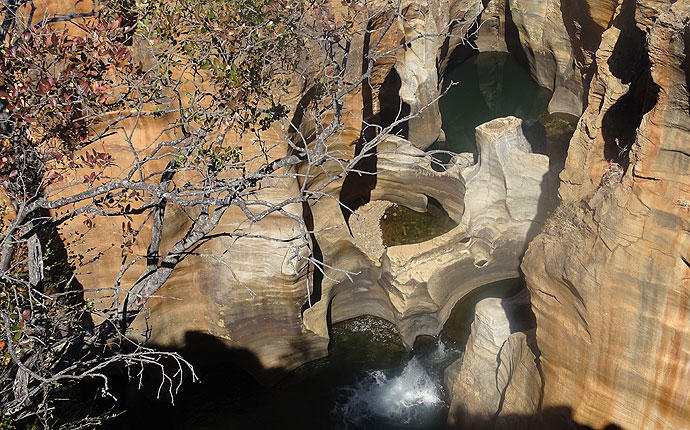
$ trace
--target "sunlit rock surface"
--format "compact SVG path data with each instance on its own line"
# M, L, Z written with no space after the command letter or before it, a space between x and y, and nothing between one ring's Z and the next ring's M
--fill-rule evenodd
M342 282L323 281L323 298L304 314L305 325L316 333L327 333L327 318L332 322L348 319L363 313L369 313L395 322L405 343L410 347L419 334L436 335L458 300L476 288L495 281L519 276L519 265L529 239L539 231L544 214L550 203L545 184L548 162L547 156L530 153L530 145L522 131L523 122L513 116L492 121L477 128L479 154L478 163L468 166L467 157L457 157L455 164L445 173L436 172L431 168L430 158L403 140L395 137L382 146L378 157L379 181L372 195L421 210L425 208L427 195L438 200L459 225L448 232L425 242L388 247L377 265L351 243L355 240L350 237L335 241L336 229L330 229L319 235L325 253L340 252L329 260L334 266L350 270L352 281L341 273Z
M480 52L490 52L494 51L503 52L508 52L508 48L506 42L506 8L507 2L504 0L489 0L482 13L475 43L475 45Z
M517 269L529 239L540 230L540 219L549 204L544 182L548 167L547 157L529 152L529 143L522 133L522 120L510 117L492 121L477 128L478 162L457 172L465 183L465 210L458 226L446 234L420 244L397 246L388 249L384 263L387 274L383 280L387 285L388 295L399 316L399 327L406 342L411 342L417 335L437 333L456 302L475 288L499 280L519 276Z
M690 217L690 117L688 113L690 72L688 65L690 6L687 2L642 1L625 3L603 35L600 48L596 52L596 73L590 88L588 108L572 141L560 191L565 201L548 224L545 233L533 240L522 264L537 321L536 334L544 380L543 408L553 411L559 406L568 406L576 422L599 429L611 423L626 429L686 429L690 422ZM627 166L622 177L610 174L610 162ZM544 416L545 421L564 420L566 416Z

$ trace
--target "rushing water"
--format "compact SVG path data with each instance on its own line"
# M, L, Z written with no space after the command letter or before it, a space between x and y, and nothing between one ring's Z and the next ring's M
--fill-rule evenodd
M136 390L136 380L123 389L120 398L128 412L111 422L113 429L164 428L173 429L276 429L280 428L364 430L443 429L446 421L447 401L441 382L444 368L458 357L468 337L476 302L485 297L507 297L523 286L519 280L508 280L486 286L470 294L455 306L439 338L430 338L412 354L405 349L394 326L381 318L364 316L332 325L328 357L308 363L293 372L282 374L283 380L275 386L263 387L238 367L231 364L231 358L246 361L257 360L247 351L219 350L228 355L227 364L197 369L202 383L185 385L174 406L164 401L158 401ZM475 152L474 127L496 117L514 115L524 118L539 118L546 128L547 142L557 142L549 154L552 163L561 164L575 121L572 117L544 114L550 93L536 85L509 54L484 53L453 67L446 78L460 83L440 102L447 141L430 148L461 152ZM401 207L392 207L381 224L388 246L419 242L442 233L456 225L438 204L431 200L428 212L423 214Z
M371 371L353 385L343 387L339 390L344 394L344 399L336 404L333 410L336 421L339 427L344 429L355 428L372 428L376 424L382 421L390 425L408 427L426 423L425 415L433 414L444 406L443 391L438 382L431 377L418 358L413 357L398 376L389 376L384 371L378 370Z
M447 409L445 393L441 384L441 372L443 367L459 356L456 351L448 348L445 344L437 340L433 349L425 354L412 356L401 371L369 370L353 384L337 388L340 396L333 409L334 424L340 429L418 429L443 428Z
M394 325L382 319L370 316L363 316L332 325L329 357L307 363L294 371L284 374L279 384L269 387L261 386L245 373L230 363L197 369L202 382L185 384L174 405L154 399L135 389L135 380L126 399L127 413L111 423L110 429L157 428L195 430L242 430L294 428L304 430L357 430L444 429L447 415L446 395L441 385L442 368L458 356L457 352L434 339L429 347L420 349L420 354L412 354L404 347Z

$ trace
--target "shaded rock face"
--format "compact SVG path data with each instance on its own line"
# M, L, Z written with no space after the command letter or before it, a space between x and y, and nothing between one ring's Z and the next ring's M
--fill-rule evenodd
M576 422L598 428L611 423L630 429L686 429L690 422L690 216L690 127L688 75L690 3L684 2L639 1L622 3L602 35L600 45L594 54L596 68L588 97L588 106L571 144L560 190L564 202L554 214L543 233L531 243L522 265L537 321L536 334L544 380L543 408L568 405ZM544 415L546 423L565 418L557 414ZM621 174L610 175L613 165Z
M565 25L560 6L560 0L509 0L510 15L517 30L521 45L532 75L540 85L553 90L553 95L548 108L550 113L561 112L579 116L582 111L582 81L577 69L571 41Z
M541 380L533 376L538 374L535 356L532 350L535 332L526 325L516 325L517 320L528 324L525 314L531 313L529 295L525 289L517 295L509 299L487 298L477 303L470 336L462 358L447 368L445 372L446 385L450 390L451 403L449 413L449 422L452 426L460 428L508 428L512 429L525 428L522 423L511 423L510 416L515 415L534 417L538 409L541 390Z
M399 23L400 31L409 42L404 50L398 56L395 68L401 79L399 95L403 102L407 103L413 113L429 105L420 115L409 122L409 133L408 138L413 145L423 149L429 147L439 138L441 130L441 115L436 100L440 92L440 71L438 66L465 37L483 9L482 1L478 0L463 0L451 2L435 0L426 0L417 2L410 2L403 10L406 20ZM447 37L419 37L423 34L432 35L449 33Z

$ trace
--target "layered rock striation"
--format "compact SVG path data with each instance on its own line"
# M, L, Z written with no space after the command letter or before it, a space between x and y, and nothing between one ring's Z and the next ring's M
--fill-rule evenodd
M372 196L420 210L425 210L427 197L434 197L459 224L447 233L421 243L387 247L377 261L373 260L352 237L342 237L338 242L333 239L338 233L337 229L328 229L316 237L322 245L327 241L337 245L322 248L336 267L346 268L355 274L338 282L324 280L322 299L304 313L305 325L314 332L326 334L328 324L366 313L379 316L395 323L405 343L411 347L418 335L438 335L456 302L476 288L495 281L519 276L519 265L529 239L541 228L541 223L550 203L547 188L549 163L547 156L531 153L530 143L523 135L523 122L516 117L493 120L477 128L479 154L477 164L472 164L470 154L459 155L450 169L441 173L432 170L430 157L400 138L393 138L379 147L377 188L372 191ZM403 187L410 183L416 184L412 191Z
M620 4L594 55L596 70L590 88L587 107L570 148L560 191L563 202L550 220L544 233L531 243L522 265L537 321L536 335L544 381L544 423L564 422L568 410L576 422L598 428L611 423L627 429L686 429L690 422L690 224L690 175L689 66L688 68L690 3L642 1Z
M515 296L507 299L487 298L477 303L470 335L462 357L446 369L445 376L451 399L448 422L455 428L485 428L489 427L517 429L526 428L525 423L535 424L541 393L541 379L533 377L539 373L533 351L534 333L532 325L529 295L525 289ZM533 418L515 422L511 421L511 415L520 415Z

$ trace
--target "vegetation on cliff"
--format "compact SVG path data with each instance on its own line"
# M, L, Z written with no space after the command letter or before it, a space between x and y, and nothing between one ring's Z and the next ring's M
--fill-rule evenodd
M128 328L181 262L195 258L223 259L223 255L205 254L205 246L216 239L231 244L240 237L255 237L290 250L285 265L295 272L323 271L323 263L312 256L311 230L296 207L314 199L333 198L328 189L350 172L359 172L358 165L388 133L417 112L382 125L365 118L364 146L354 155L330 148L328 143L342 133L346 120L345 102L370 84L375 63L394 54L400 46L383 49L382 42L398 17L398 5L386 5L384 14L373 11L363 2L351 2L334 12L320 3L285 0L122 1L109 0L86 9L84 4L50 4L48 10L39 10L31 0L3 0L0 40L0 170L4 201L0 247L0 405L5 427L92 427L111 412L91 408L88 402L75 409L73 400L92 399L96 389L105 397L113 395L108 376L120 370L133 378L142 378L144 367L159 368L157 392L172 399L183 377L194 379L194 369L179 354L152 349L127 337ZM117 277L106 287L81 284L85 264L94 260L119 266ZM255 235L250 226L275 214L293 221L295 233L288 237ZM113 244L106 252L85 247L84 237L100 227L116 233L100 239ZM245 219L235 230L217 228L224 214L231 212ZM171 214L183 214L184 224L170 226ZM316 175L322 179L315 185L309 180ZM351 51L365 43L363 52Z

